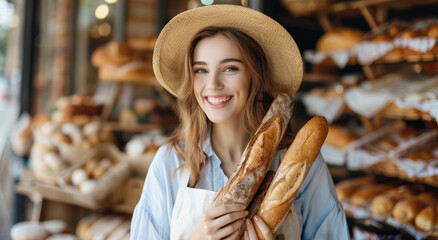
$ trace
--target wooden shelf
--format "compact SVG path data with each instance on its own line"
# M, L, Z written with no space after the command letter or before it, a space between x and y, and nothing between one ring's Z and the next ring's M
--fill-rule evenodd
M123 204L123 187L115 191L111 197L107 200L103 202L96 202L86 201L75 195L71 193L66 191L62 188L55 184L51 184L42 182L35 178L33 171L28 169L23 171L22 177L15 188L16 192L30 197L37 195L41 198L72 205L78 206L92 210L98 211L107 209L122 213L132 214L136 204Z
M107 122L103 124L105 125L103 126L107 127L113 131L120 131L135 132L139 132L148 131L156 129L168 128L172 126L167 126L165 127L161 124L135 124L125 123L111 122Z
M339 78L339 76L330 74L326 74L310 73L305 73L303 76L303 82L318 83L333 83L338 82Z

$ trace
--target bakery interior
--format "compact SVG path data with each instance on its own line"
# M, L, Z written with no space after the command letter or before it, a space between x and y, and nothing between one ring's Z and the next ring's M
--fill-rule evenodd
M133 210L139 198L147 171L156 151L179 122L174 109L175 99L157 83L152 70L152 54L155 41L161 29L175 15L185 10L212 4L234 4L256 9L278 21L294 38L302 54L305 72L300 89L294 96L295 106L290 126L296 133L312 116L323 115L329 122L329 132L321 151L331 173L338 197L345 211L352 239L438 239L438 0L189 0L33 0L0 0L0 239L129 239L129 227Z

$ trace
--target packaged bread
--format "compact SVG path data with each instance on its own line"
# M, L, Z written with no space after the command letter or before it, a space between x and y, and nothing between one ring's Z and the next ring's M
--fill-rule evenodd
M283 158L271 184L268 189L257 214L269 227L271 231L275 233L279 228L282 221L286 217L288 212L301 185L304 181L313 163L317 157L327 135L328 129L327 121L324 117L318 116L308 121L299 131ZM259 239L264 239L263 235L257 225L255 226Z

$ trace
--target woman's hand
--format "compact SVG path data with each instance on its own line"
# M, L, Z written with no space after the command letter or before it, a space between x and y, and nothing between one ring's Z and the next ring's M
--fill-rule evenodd
M193 235L189 238L190 240L201 239L206 239L210 240L217 239L225 239L227 240L236 239L239 233L240 229L244 222L245 217L249 213L245 210L246 206L239 204L235 204L225 205L217 207L212 207L212 205L215 200L219 195L222 190L222 187L213 197L208 208L203 214L200 219Z
M263 235L264 239L267 240L275 240L275 236L274 234L266 223L259 216L255 215L253 218L255 223ZM255 227L253 223L250 219L246 219L246 225L247 229L244 234L244 239L247 240L257 240L259 239L257 235ZM281 222L280 227L284 225L292 215L292 211L289 211L285 219Z

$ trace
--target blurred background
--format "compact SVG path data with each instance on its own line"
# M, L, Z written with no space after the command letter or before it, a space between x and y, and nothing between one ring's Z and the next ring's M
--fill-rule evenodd
M295 95L295 108L290 127L296 132L311 117L322 114L330 123L329 134L321 151L330 170L340 200L347 215L351 237L355 239L433 239L437 237L438 195L438 22L438 0L173 0L0 0L0 239L19 239L29 226L43 229L43 239L66 232L73 239L96 239L93 234L82 229L111 218L115 225L102 228L108 238L118 230L121 239L129 238L129 223L133 209L139 198L148 167L158 148L178 123L175 108L176 99L159 86L152 71L152 52L158 33L172 17L185 10L215 4L242 5L262 12L276 20L293 36L303 56L305 73L301 87ZM417 218L427 218L429 225L422 224ZM409 212L410 218L402 217Z

